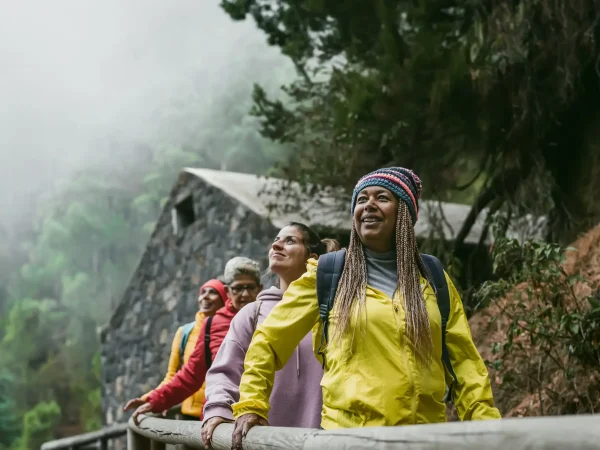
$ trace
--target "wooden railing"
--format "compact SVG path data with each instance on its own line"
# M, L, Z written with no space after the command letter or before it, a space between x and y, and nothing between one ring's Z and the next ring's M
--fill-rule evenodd
M361 428L327 431L311 429L272 427L254 427L243 441L243 450L271 450L284 449L301 450L384 449L429 450L433 449L450 450L523 450L527 449L544 450L572 449L583 450L600 449L600 415L541 417L487 421L453 422L441 424L394 427ZM154 417L143 416L138 427L130 420L127 435L127 450L163 450L167 444L178 445L178 449L204 449L200 435L201 423L192 421L167 420ZM212 450L231 450L232 424L222 424L215 429L212 442Z
M66 438L56 440L44 443L41 447L41 450L72 450L90 448L95 448L101 450L107 450L109 441L113 439L124 437L127 433L128 428L126 423L122 423L104 428L101 430Z
M127 435L128 423L120 423L108 426L100 430L47 442L41 445L41 450L80 450L87 449L108 450L110 441L119 438L123 438ZM167 410L166 417L175 419L180 418L181 410L181 405L179 404Z

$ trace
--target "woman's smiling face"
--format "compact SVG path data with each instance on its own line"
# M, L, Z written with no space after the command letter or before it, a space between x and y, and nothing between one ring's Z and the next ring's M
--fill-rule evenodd
M269 267L271 271L280 277L289 272L305 272L306 262L308 255L308 251L303 239L302 233L295 226L292 225L282 228L276 237L269 251Z
M201 290L198 298L199 306L199 311L206 315L214 315L218 309L224 306L223 300L217 290L211 287L206 287Z
M356 202L353 219L356 231L363 245L370 250L377 252L385 252L393 249L395 240L395 232L398 209L398 201L394 195L387 189L377 186L370 186L360 191L356 198Z

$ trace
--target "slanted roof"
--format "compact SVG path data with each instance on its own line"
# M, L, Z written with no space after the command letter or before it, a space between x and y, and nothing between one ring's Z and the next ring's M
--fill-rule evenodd
M284 184L299 193L303 191L297 183L288 183L281 179L260 177L248 174L206 169L187 168L183 170L201 179L220 190L257 214L267 218L276 228L281 228L292 221L302 222L312 226L325 226L349 231L351 226L351 218L348 204L329 195L305 196L298 206L288 205L287 211L273 210L269 205L285 202L275 194ZM419 218L414 229L418 238L428 238L434 230L434 224L442 224L442 230L435 229L438 233L443 230L446 240L453 240L470 210L468 205L453 203L421 200ZM485 215L485 210L475 223L464 242L477 244L482 232ZM445 220L438 220L442 213Z

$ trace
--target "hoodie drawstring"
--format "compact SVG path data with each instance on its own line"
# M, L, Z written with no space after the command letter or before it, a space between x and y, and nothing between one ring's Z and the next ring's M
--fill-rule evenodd
M295 351L296 351L296 355L297 373L297 378L301 377L300 376L300 356L299 347L297 347Z

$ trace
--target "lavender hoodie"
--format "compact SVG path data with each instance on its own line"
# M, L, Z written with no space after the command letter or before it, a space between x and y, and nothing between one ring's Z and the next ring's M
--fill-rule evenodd
M254 321L256 309L260 305L258 323L262 322L283 296L283 291L272 286L258 295L256 301L242 308L232 321L228 332L206 377L204 421L214 417L222 417L233 421L231 405L239 400L239 385L244 369L244 360L254 332ZM322 393L320 384L323 373L322 367L313 353L312 340L312 333L308 333L301 342L288 362L281 370L276 372L274 384L270 399L269 425L274 426L319 428L321 423Z

